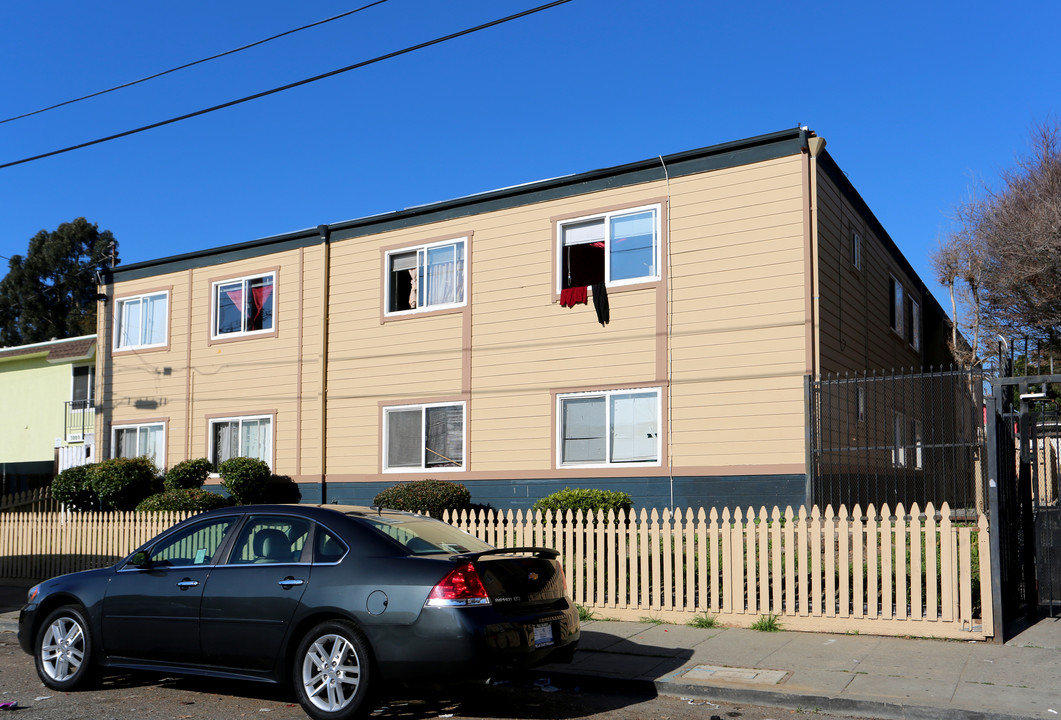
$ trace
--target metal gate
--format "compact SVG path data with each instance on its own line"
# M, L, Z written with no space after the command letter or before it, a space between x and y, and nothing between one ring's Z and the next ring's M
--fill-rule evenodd
M996 378L992 382L992 394L987 399L988 459L994 605L1000 610L1004 625L1035 620L1042 615L1061 616L1061 474L1058 469L1061 452L1061 425L1057 405L1039 389L1061 383L1061 375Z

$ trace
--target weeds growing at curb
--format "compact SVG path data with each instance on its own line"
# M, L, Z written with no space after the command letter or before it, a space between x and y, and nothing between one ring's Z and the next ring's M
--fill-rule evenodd
M705 612L696 616L687 624L692 627L703 629L711 629L721 627L717 616L713 616L709 615Z
M779 616L770 613L759 618L756 622L751 625L751 629L766 632L775 632L780 631L782 627Z

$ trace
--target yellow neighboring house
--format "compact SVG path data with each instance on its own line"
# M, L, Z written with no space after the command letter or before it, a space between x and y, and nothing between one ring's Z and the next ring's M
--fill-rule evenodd
M300 484L303 501L370 502L377 492L400 481L434 478L463 482L477 502L518 508L567 485L629 491L639 506L803 504L807 482L806 380L833 371L929 366L948 361L944 312L812 131L795 129L218 248L118 267L104 277L105 306L99 313L102 441L106 457L154 448L168 467L185 458L259 457Z
M95 383L96 335L85 336L0 349L0 477L3 481L0 496L39 487L49 483L58 470L95 461Z

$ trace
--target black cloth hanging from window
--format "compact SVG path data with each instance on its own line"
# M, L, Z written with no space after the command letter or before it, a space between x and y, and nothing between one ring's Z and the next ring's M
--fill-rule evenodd
M603 326L607 325L610 320L610 310L606 287L605 283L602 282L592 285L592 294L594 306L598 321Z

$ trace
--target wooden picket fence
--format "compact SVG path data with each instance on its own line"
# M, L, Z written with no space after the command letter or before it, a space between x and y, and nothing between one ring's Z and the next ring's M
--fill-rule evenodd
M23 491L11 494L0 495L0 512L59 511L59 503L52 499L48 486L36 489Z
M976 639L994 636L990 581L990 552L987 519L982 515L975 524L954 523L947 503L938 511L929 503L922 512L915 503L910 510L868 507L864 515L859 508L792 510L700 510L581 514L465 512L445 520L497 547L544 546L560 550L568 587L576 603L600 618L688 622L698 616L714 617L722 625L746 627L771 616L786 629L827 632L930 636L946 638Z
M714 617L722 625L747 627L771 615L784 629L969 639L993 637L995 625L991 601L989 533L986 516L973 523L954 521L946 503L938 511L930 504L922 511L918 506L874 509L781 510L658 510L608 514L466 511L443 519L497 547L544 546L560 550L568 588L576 603L601 618L687 623L699 616ZM109 565L191 513L122 513L0 512L0 579L39 579L67 572Z

